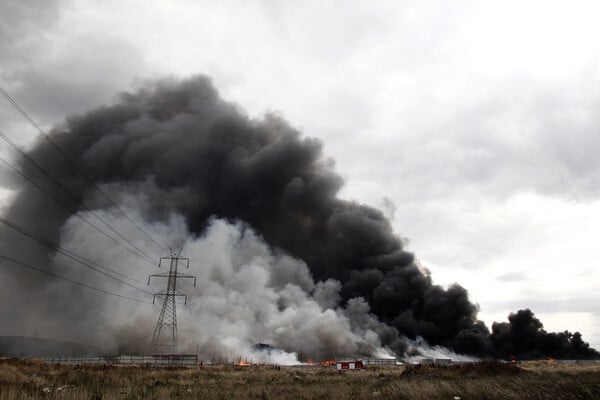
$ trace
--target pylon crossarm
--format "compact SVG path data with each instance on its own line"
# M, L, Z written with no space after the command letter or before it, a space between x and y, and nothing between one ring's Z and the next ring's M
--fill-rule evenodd
M182 293L169 293L161 292L153 295L153 305L155 302L155 300L157 296L160 297L170 296L177 297L184 297L184 304L187 304L187 295Z
M185 296L186 294L181 292L178 290L164 290L154 294L154 296Z
M174 260L178 262L183 261L181 262L185 262L185 267L188 268L189 268L190 259L189 258L179 257L161 257L159 260L159 267L162 267L162 261L164 260L169 262L169 263Z
M165 273L153 274L148 277L148 286L150 283L151 278L156 277L167 278L169 277L169 273L167 272Z
M179 273L175 276L178 278L185 279L193 279L194 281L193 286L196 286L196 277L192 275L180 274Z
M167 257L161 257L159 260L159 268L163 267L162 266L162 262L163 260L167 260L171 261L171 258Z

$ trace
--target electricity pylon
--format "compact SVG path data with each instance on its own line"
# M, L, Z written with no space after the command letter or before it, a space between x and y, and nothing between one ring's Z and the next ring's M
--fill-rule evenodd
M156 354L175 353L177 345L176 297L184 297L187 305L187 295L178 291L176 287L177 279L189 278L194 280L194 286L196 286L196 276L182 274L177 271L179 262L185 263L185 267L189 269L189 259L180 257L182 248L174 251L169 247L170 253L170 257L162 257L159 262L159 268L164 260L170 260L169 272L150 275L148 279L148 284L150 284L150 279L153 277L167 278L167 289L154 294L153 304L157 296L164 298L159 317L154 332L151 344L151 353Z

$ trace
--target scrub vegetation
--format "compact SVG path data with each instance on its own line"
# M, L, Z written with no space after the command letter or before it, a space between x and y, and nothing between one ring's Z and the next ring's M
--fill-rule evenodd
M454 399L458 397L462 400L475 399L600 399L600 365L568 365L545 362L533 362L516 365L484 362L476 364L453 366L373 367L365 371L336 372L335 367L283 367L279 370L267 366L253 367L211 366L203 368L171 368L163 369L140 367L50 365L34 360L5 360L0 363L0 400L52 398L58 399L309 399Z

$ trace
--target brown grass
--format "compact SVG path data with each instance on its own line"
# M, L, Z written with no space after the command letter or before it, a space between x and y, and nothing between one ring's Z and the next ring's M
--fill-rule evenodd
M600 369L596 366L558 365L528 363L517 366L493 363L460 366L408 368L398 367L372 367L367 372L351 371L340 373L333 368L283 368L279 371L266 368L250 368L210 367L202 369L188 368L174 368L160 369L140 367L69 366L47 365L38 361L13 361L0 361L0 400L33 399L191 399L414 399L452 399L455 395L463 399L600 399Z

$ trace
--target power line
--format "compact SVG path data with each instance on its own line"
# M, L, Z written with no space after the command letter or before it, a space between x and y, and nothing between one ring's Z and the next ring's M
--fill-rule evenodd
M80 215L77 209L69 206L45 189L40 185L22 172L12 166L5 160L0 158L0 161L12 171L31 183L37 188L55 201L72 214L86 222L99 232L117 244L131 252L133 254L154 266L156 265L152 258L144 253L132 244L129 240L125 239L133 248L127 246L112 236L88 219ZM84 206L84 211L87 210L111 230L116 231L112 227L99 217L97 213Z
M39 126L19 104L0 86L0 92L17 110L38 132L44 139L50 143L55 150L73 166L78 173L106 199L140 231L162 251L166 251L164 247L162 246L140 226L120 207L114 202L110 196L97 185L79 166L49 135L45 134Z
M40 268L20 261L4 255L0 254L0 258L8 261L36 271L53 277L59 279L64 280L73 284L77 285L109 295L141 303L152 304L151 302L127 296L112 292L102 289L91 286L84 283L73 280L53 273Z
M161 250L166 251L160 244L145 231L120 207L86 174L81 170L74 160L69 157L51 137L43 133L40 127L18 103L0 86L0 92L26 120L36 130L71 164L86 181L90 184L139 230ZM14 224L0 217L1 222L24 235L54 250L94 271L102 274L121 283L148 294L152 293L123 281L102 270L105 270L133 281L137 281L125 275L90 261L51 242L39 237ZM153 303L115 293L66 278L0 254L1 258L22 266L74 284L106 294L133 301L151 304ZM0 30L13 48L19 55L22 60L30 69L38 81L46 90L61 109L65 115L68 114L64 106L14 43L6 31L0 25ZM43 168L17 146L16 150L28 159L31 163L54 183L73 198L79 200ZM93 210L88 207L83 200L79 201L100 221L128 243L145 257L154 265L153 260L121 234L113 228ZM4 160L0 160L11 169L33 184L44 193L51 195L43 187L34 182L25 175L11 166ZM122 246L131 251L133 251L84 218L75 210L74 214ZM53 196L49 196L66 208L71 209ZM10 140L0 131L1 136L14 147ZM142 256L134 250L135 255Z
M118 282L147 294L153 295L153 293L124 281L109 274L111 273L135 281L136 280L118 272L88 260L70 251L65 249L54 243L42 238L11 222L1 217L0 218L0 223L1 223L39 243L56 251L62 254L68 258L96 272L106 276ZM108 271L110 272L105 272L104 270Z
M58 152L68 161L89 184L93 185L98 192L106 199L110 202L112 206L116 208L119 212L129 220L132 225L133 225L141 232L161 250L165 251L164 247L162 246L151 236L142 228L115 202L110 198L106 192L99 187L93 180L78 167L77 163L62 150L58 145L50 136L46 135L45 138L56 150Z
M69 212L91 226L96 230L114 242L138 257L154 266L156 266L153 260L137 252L133 249L128 247L116 239L111 236L95 224L88 219L83 217L76 209L67 205L36 182L30 178L21 171L14 167L4 159L0 158L0 162L1 162L14 173L17 174L29 182Z
M14 50L18 54L21 59L29 68L38 81L46 90L62 111L66 116L68 113L60 100L53 94L49 87L46 83L37 72L35 69L15 44L11 38L8 33L2 26L0 23L0 31Z
M0 86L0 91L3 95L17 110L41 135L45 135L39 126L15 100L1 87Z
M46 171L43 167L4 134L0 130L0 137L5 141L16 151L20 154L53 183L68 195L76 202L81 202L85 209L93 215L110 230L129 244L134 249L152 262L153 262L152 258L145 253L136 246L127 238L111 226L102 218L78 196L72 192Z
M140 281L114 270L87 259L71 251L67 250L52 242L40 237L20 226L9 221L4 218L0 217L0 223L1 223L22 234L46 246L54 249L75 261L87 264L103 269L134 282L145 284L147 282ZM145 292L148 294L153 294L149 292Z

